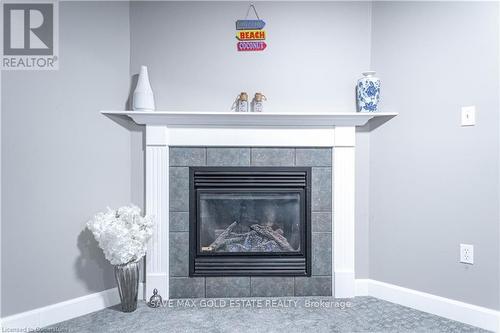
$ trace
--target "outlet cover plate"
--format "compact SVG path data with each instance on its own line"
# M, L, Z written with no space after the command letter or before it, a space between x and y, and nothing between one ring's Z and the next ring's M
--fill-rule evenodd
M473 245L467 244L460 244L460 263L471 264L471 266L474 262L474 249Z

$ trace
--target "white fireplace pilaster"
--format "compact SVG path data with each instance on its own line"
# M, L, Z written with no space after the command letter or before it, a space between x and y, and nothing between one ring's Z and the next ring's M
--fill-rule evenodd
M146 214L154 216L156 222L153 232L153 236L148 244L148 251L146 257L146 269L145 298L152 294L154 288L158 289L159 294L167 300L169 297L169 191L169 145L168 147L166 128L162 126L146 126L146 161L145 165L146 171L145 183L146 193Z
M355 228L355 127L337 127L335 133L334 144L332 158L333 178L332 190L333 198L332 207L333 219L332 223L333 237L332 236L333 261L332 266L333 270L332 289L335 297L340 298L347 298L354 297L355 293L355 236L354 238Z

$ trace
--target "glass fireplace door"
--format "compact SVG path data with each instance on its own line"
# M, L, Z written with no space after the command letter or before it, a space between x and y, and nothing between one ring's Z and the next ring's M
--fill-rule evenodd
M189 276L310 276L311 272L311 168L307 167L190 167L189 226Z
M220 190L198 191L198 210L199 243L198 249L199 253L261 253L297 252L301 250L301 237L302 233L301 218L302 210L300 197L303 191L294 189L290 190L283 189L270 191L246 190L242 191L234 190Z

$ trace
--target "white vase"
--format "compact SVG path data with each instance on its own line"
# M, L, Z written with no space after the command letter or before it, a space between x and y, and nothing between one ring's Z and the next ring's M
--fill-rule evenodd
M150 84L147 67L142 65L140 71L136 87L133 94L133 110L142 111L154 111L155 107L154 97L152 89Z

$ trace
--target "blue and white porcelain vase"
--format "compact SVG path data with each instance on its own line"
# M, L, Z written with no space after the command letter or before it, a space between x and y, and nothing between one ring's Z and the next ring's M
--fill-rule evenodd
M380 79L375 76L376 71L368 71L362 73L363 77L358 80L357 87L357 104L358 112L376 112L378 103L380 98Z

